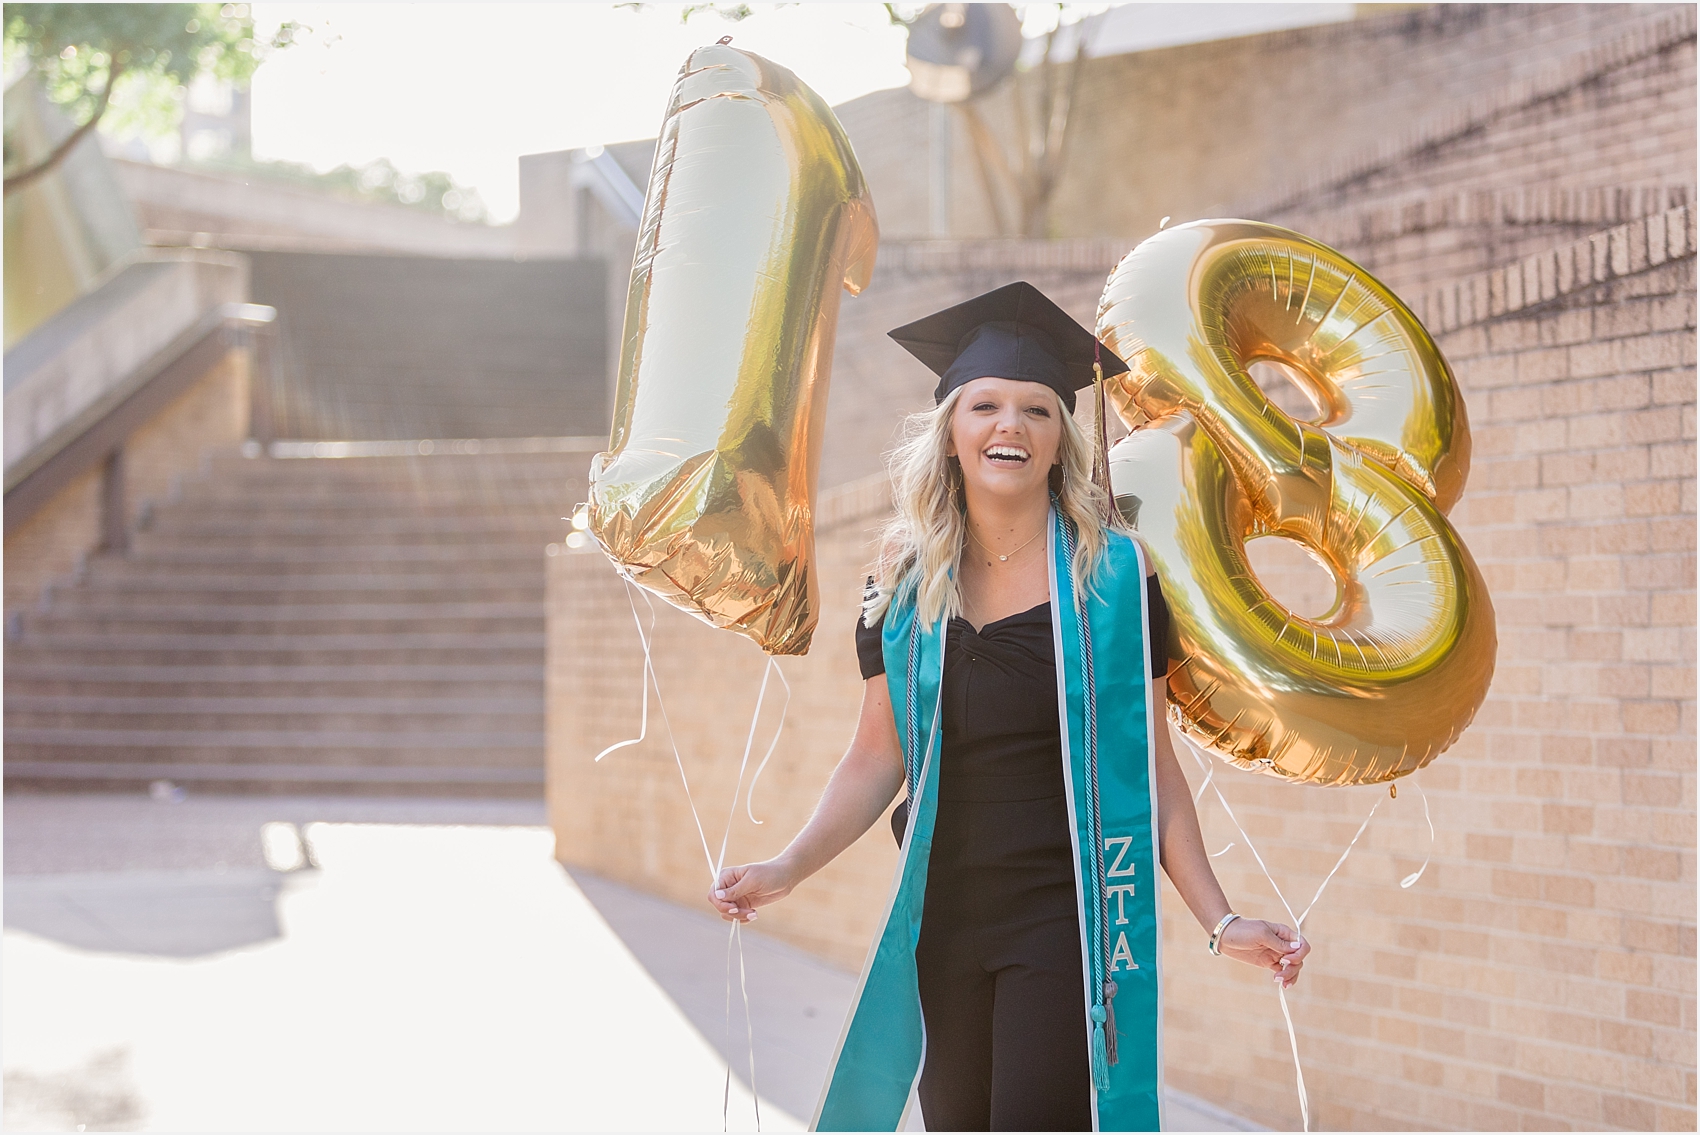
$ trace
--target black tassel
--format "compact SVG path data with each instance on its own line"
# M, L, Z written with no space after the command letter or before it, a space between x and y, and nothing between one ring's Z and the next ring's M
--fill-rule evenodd
M1105 384L1101 364L1097 357L1102 346L1095 341L1094 380L1094 430L1091 478L1104 491L1106 502L1105 523L1112 522L1115 511L1114 497L1109 473L1107 411Z

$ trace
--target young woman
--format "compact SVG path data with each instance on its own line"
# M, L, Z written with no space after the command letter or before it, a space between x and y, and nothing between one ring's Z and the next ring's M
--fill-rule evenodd
M1092 447L1071 415L1077 389L1092 383L1095 360L1113 375L1127 368L1030 284L1004 287L890 333L939 375L935 410L914 416L891 465L898 513L888 525L856 638L865 682L858 729L809 822L777 858L725 869L709 899L726 919L751 920L863 835L903 787L908 798L892 819L903 848L897 883L814 1123L820 1130L894 1130L919 1072L919 1097L928 1130L1151 1130L1160 1127L1159 862L1209 937L1210 950L1270 970L1284 986L1295 982L1310 947L1288 926L1235 916L1210 867L1187 784L1176 762L1162 712L1168 614L1136 540L1106 519L1109 504L1091 478Z

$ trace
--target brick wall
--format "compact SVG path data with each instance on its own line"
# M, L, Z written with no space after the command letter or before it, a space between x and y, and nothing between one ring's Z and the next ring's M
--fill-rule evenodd
M1413 297L1457 370L1471 418L1476 463L1454 519L1494 592L1502 649L1490 699L1460 743L1390 797L1381 789L1317 790L1217 768L1218 783L1292 905L1302 911L1373 806L1379 811L1306 924L1317 954L1291 1001L1317 1129L1693 1129L1695 1121L1694 235L1692 212L1681 208ZM598 555L559 556L550 562L550 803L563 857L682 901L698 902L707 873L669 751L656 741L589 763L601 746L635 733L640 655L620 587ZM1256 972L1206 955L1200 929L1166 888L1166 1066L1173 1085L1280 1128L1299 1123L1287 1038L1273 991ZM773 853L803 819L853 728L858 683L849 636L875 500L852 520L841 506L821 538L824 619L812 655L784 663L798 700L755 803L765 826L733 822L730 861ZM717 849L762 661L752 646L658 605L656 665L713 847ZM859 964L889 887L890 837L877 826L847 856L765 915L761 927L849 968ZM1218 872L1240 910L1285 919L1284 908L1212 793L1199 806ZM1267 548L1257 561L1279 594L1316 591L1291 549ZM1203 777L1183 750L1183 765L1198 787Z
M196 473L207 448L232 446L249 437L251 356L246 349L231 351L202 378L126 439L124 463L128 520L134 524L150 503L159 503L172 494L179 479Z
M36 514L5 539L4 603L7 614L38 601L47 583L71 574L81 557L92 551L101 540L101 470L96 466L73 479L38 510Z
M1693 203L1693 187L1634 185L1583 190L1532 188L1403 194L1369 206L1349 207L1309 203L1294 211L1270 215L1269 219L1346 253L1401 294L1418 295L1425 287L1460 278L1551 249L1614 226Z
M194 472L208 447L235 444L247 436L249 420L249 359L246 349L230 351L202 377L129 437L125 452L126 508L130 522L135 522L145 501L165 498L174 479ZM101 470L98 466L73 479L5 540L4 604L7 614L37 601L47 583L70 575L83 557L95 551L102 534Z
M1687 5L1622 5L1613 7L1578 6L1570 11L1590 21L1592 33L1551 53L1528 57L1536 64L1488 84L1475 82L1455 87L1435 82L1413 93L1406 109L1368 144L1338 150L1303 176L1238 198L1263 213L1298 205L1361 204L1365 198L1388 197L1402 190L1554 185L1572 187L1612 186L1644 182L1692 186L1694 178L1694 9ZM1566 16L1532 4L1520 10L1531 32ZM1435 91L1447 92L1439 108L1430 106Z
M1054 201L1051 236L1144 238L1166 214L1180 220L1227 213L1266 218L1331 186L1354 185L1372 175L1383 188L1455 189L1472 185L1592 187L1650 181L1682 186L1694 184L1693 8L1686 5L1439 4L1339 23L1099 58L1088 63L1082 76L1066 165ZM903 89L871 94L835 108L856 146L888 238L915 239L927 234L928 105ZM952 126L952 237L987 237L996 233L967 133L958 120ZM1004 89L979 104L994 132L1008 137L1011 109Z
M754 644L655 601L653 663L667 714L651 700L648 739L593 762L603 747L639 735L643 656L624 586L599 552L571 553L559 548L548 564L548 802L560 859L685 904L704 904L710 876L701 838L688 808L669 737L677 744L708 842L716 857L731 818L728 864L777 854L803 823L854 731L862 684L852 643L872 527L889 511L883 477L869 483L849 486L823 499L817 545L823 607L814 647L807 656L779 661L792 693L778 748L755 788L753 824L742 800L733 814L731 804L765 658ZM847 969L858 970L878 922L896 861L896 845L883 822L785 902L764 913L758 926ZM779 722L779 683L774 680L745 783ZM636 596L637 608L648 625L651 608Z
M1316 790L1215 767L1215 779L1293 906L1302 911L1374 806L1377 814L1306 923L1318 953L1291 1002L1317 1129L1695 1129L1695 897L1693 8L1681 6L1452 6L1127 57L1097 95L1129 135L1081 146L1072 176L1098 188L1058 213L1086 233L1106 215L1140 236L1161 216L1208 212L1214 185L1269 187L1244 210L1295 223L1367 263L1409 301L1455 364L1472 424L1476 458L1468 489L1453 518L1493 589L1500 632L1499 668L1488 700L1461 742L1390 797L1384 789ZM619 590L595 555L551 560L550 800L564 855L662 893L697 902L706 875L668 750L646 745L621 771L588 764L588 753L634 730L639 656ZM1011 279L1030 278L1084 321L1125 241L886 242L873 286L843 306L822 484L875 475L901 411L925 406L932 381L883 335L891 325ZM1256 972L1205 955L1202 933L1170 890L1165 894L1166 1062L1171 1084L1279 1128L1299 1124L1287 1035L1274 993ZM857 692L849 629L876 506L852 522L843 506L820 540L825 614L814 654L786 665L807 716L794 719L756 796L762 828L736 821L729 860L770 854L801 822L853 728ZM709 827L717 842L761 667L754 648L662 608L656 661L670 699L690 702L686 767L718 810ZM858 965L889 888L890 837L878 826L840 863L764 916L761 927L848 967ZM1211 790L1200 814L1224 886L1247 913L1286 918L1285 909ZM1257 540L1251 558L1273 590L1305 607L1331 589L1298 548ZM1322 89L1350 92L1378 130L1312 113ZM886 221L909 214L894 180L863 152ZM887 129L896 138L904 92L884 92ZM1259 76L1258 99L1222 76ZM1293 119L1270 126L1265 107Z
M1642 22L1632 32L1553 64L1547 72L1425 122L1392 145L1349 156L1304 182L1236 203L1231 210L1296 228L1341 249L1400 291L1485 270L1603 228L1692 202L1695 160L1695 52L1693 8L1685 8Z
M1503 296L1521 264L1421 298L1466 394L1476 455L1468 489L1453 518L1494 593L1501 647L1491 697L1461 741L1389 799L1378 789L1316 791L1220 770L1215 777L1292 903L1302 909L1377 798L1381 811L1307 924L1318 953L1292 1004L1319 1128L1694 1129L1694 1039L1694 237L1687 210L1622 227L1572 249L1570 287L1458 315L1457 293ZM1168 1072L1175 1085L1280 1127L1298 1123L1287 1041L1273 994L1252 972L1204 956L1198 932L1171 891L1168 897ZM1282 908L1221 807L1207 794L1199 807L1211 851L1237 844L1215 862L1229 892L1257 915L1282 916ZM1429 845L1420 787L1436 825L1433 863L1409 891L1397 881L1420 867ZM1593 274L1576 277L1580 251Z

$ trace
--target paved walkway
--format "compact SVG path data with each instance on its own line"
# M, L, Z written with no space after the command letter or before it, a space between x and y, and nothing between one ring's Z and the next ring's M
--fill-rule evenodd
M554 864L540 805L508 802L224 797L162 803L134 797L13 795L5 799L5 929L0 1011L5 1073L5 1127L10 1130L710 1130L754 1128L749 1039L736 986L727 1018L727 929L717 919ZM812 1111L855 979L753 931L743 937L763 1129L798 1129ZM1243 1120L1175 1095L1168 1116L1173 1130L1251 1129Z

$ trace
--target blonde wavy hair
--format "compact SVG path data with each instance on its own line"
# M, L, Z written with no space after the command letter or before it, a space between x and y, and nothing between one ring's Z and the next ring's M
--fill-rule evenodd
M909 415L904 421L904 438L888 458L895 508L894 516L882 527L873 590L864 602L864 621L872 627L899 594L913 589L918 613L928 624L963 613L957 576L967 531L960 463L947 454L954 412L964 388L958 387L933 409ZM1092 442L1058 397L1055 407L1062 423L1058 464L1049 476L1061 512L1074 522L1078 535L1071 570L1076 594L1089 592L1107 542L1107 494L1092 481Z

